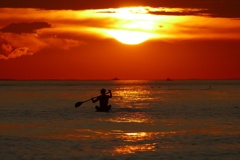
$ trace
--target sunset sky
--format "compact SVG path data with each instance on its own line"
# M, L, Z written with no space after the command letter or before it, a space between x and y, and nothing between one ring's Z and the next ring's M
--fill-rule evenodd
M169 78L174 79L227 79L240 78L240 0L234 0L130 0L117 0L113 1L107 0L88 1L72 0L1 0L0 7L0 79L75 79L92 80L111 79L115 77L122 79L148 79L152 80Z

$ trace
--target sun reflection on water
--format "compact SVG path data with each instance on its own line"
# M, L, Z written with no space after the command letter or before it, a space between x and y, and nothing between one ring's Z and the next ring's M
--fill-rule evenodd
M135 145L131 145L121 146L115 147L112 155L121 154L132 154L136 152L152 151L155 151L156 146L155 145L157 144L153 143L151 144L147 144Z
M115 123L152 123L153 121L153 119L145 113L141 112L134 112L130 113L122 113L118 115L120 116L116 117L110 118L105 121L107 121Z
M137 152L155 152L159 149L170 148L175 147L170 144L164 142L165 137L166 138L170 138L177 133L173 131L155 132L127 132L123 130L108 130L110 131L102 130L80 129L74 131L70 133L61 134L44 137L41 138L45 138L62 139L82 141L84 141L83 140L87 142L91 141L95 142L97 140L102 140L110 142L114 142L114 146L106 146L102 148L102 151L110 154L113 156L121 154L133 154Z
M135 142L147 140L153 140L157 138L162 138L168 136L170 136L177 133L175 132L171 131L173 132L123 132L117 136L117 137L122 139L127 142Z
M126 141L135 142L143 140L150 139L153 137L152 133L142 132L135 132L131 133L125 133L121 135L121 138L125 140Z
M121 99L127 102L132 101L149 101L147 100L151 101L153 98L149 96L150 92L149 90L145 90L140 88L131 88L133 89L122 88L122 90L119 90L121 91L115 93L116 95L117 96L123 98Z
M126 145L115 146L112 154L114 155L121 154L132 154L138 152L150 152L148 151L154 152L158 149L156 148L171 148L171 146L161 145L154 141L156 139L163 138L167 136L170 136L177 133L175 132L128 132L118 131L117 129L116 133L118 133L120 134L117 134L117 138L123 139L126 143Z

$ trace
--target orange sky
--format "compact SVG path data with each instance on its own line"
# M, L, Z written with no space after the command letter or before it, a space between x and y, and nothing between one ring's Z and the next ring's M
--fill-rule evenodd
M75 8L78 2L70 0L70 4L77 3L74 5L68 5L66 9L61 4L54 6L47 4L40 4L38 0L34 3L22 4L8 2L4 0L0 6L1 17L0 18L0 79L111 79L115 77L122 79L164 79L168 78L177 79L225 79L240 78L240 65L239 61L240 57L239 45L240 39L240 16L228 2L222 1L221 2L204 0L205 3L189 3L183 0L181 5L179 1L172 0L170 4L166 2L162 4L152 3L148 5L147 1L133 1L139 6L131 6L123 5L123 1L109 4L105 6L101 3L92 5L90 4L79 4L80 8ZM145 41L141 43L132 45L123 43L134 43L135 39ZM224 10L220 10L222 5L226 6ZM236 6L239 2L233 1ZM227 7L232 7L231 12Z

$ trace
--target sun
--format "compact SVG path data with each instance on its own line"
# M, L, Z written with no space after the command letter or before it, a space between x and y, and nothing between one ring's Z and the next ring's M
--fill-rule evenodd
M151 34L145 32L135 31L128 31L120 30L116 30L114 31L109 31L109 34L118 41L124 44L133 45L139 44L144 42L150 38L151 36Z
M107 29L107 33L108 37L113 38L120 42L124 44L133 45L139 44L144 42L155 37L154 27L156 26L154 23L154 17L151 16L153 15L148 14L148 10L146 8L140 7L131 7L129 8L120 8L116 10L115 11L113 15L115 22L115 23L111 25L112 29Z

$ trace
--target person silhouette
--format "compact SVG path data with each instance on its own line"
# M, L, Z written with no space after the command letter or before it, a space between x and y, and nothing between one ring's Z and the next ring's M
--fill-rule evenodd
M99 101L100 106L96 106L95 109L96 107L96 111L104 112L108 112L111 108L111 105L108 105L108 102L109 98L112 98L112 93L110 89L109 91L109 95L106 95L106 91L104 88L100 90L101 94L101 95L95 98L93 98L91 99L94 104L95 102Z

